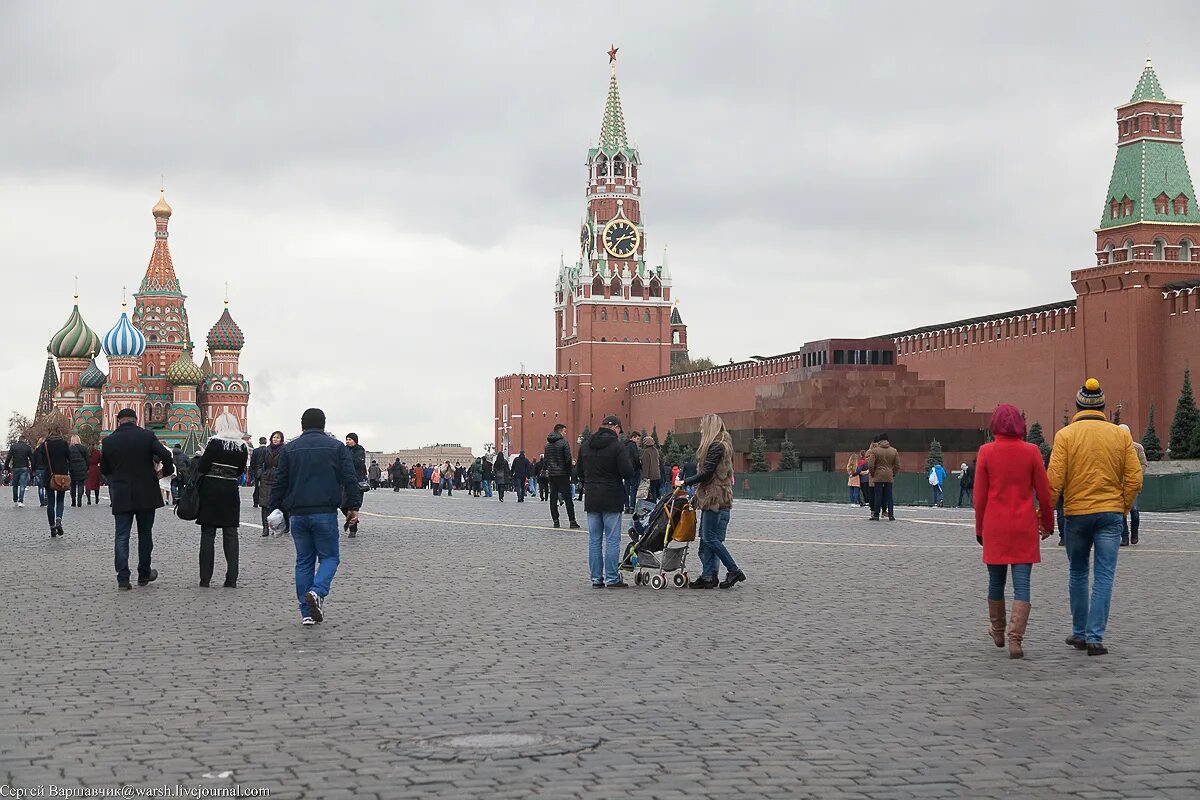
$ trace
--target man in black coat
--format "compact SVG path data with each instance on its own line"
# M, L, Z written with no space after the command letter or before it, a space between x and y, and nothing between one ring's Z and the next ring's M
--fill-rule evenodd
M560 500L565 503L571 529L579 529L569 483L573 467L572 453L569 443L563 435L567 426L559 422L548 436L541 463L548 484L551 515L554 528L560 528L560 518L558 508Z
M633 513L636 508L636 498L641 479L641 451L640 447L641 437L639 432L635 430L629 434L624 445L628 457L633 467L633 474L624 480L623 485L626 496L626 501L624 510L628 513Z
M518 502L523 502L526 491L526 482L530 473L530 463L526 457L522 449L516 458L513 459L511 465L512 475L518 497Z
M260 497L258 482L261 474L265 468L269 450L266 437L260 437L258 446L251 453L249 464L249 480L255 487L252 495L254 508L266 504L267 499Z
M577 470L585 489L585 509L588 518L589 542L589 565L593 588L622 588L626 586L619 576L618 568L623 509L626 499L623 481L633 478L634 468L627 449L620 440L621 424L618 417L610 415L604 418L602 425L581 449Z
M129 552L129 537L135 518L138 531L138 586L144 586L156 580L158 572L150 567L153 545L152 530L156 509L164 506L155 460L161 463L163 477L173 475L174 465L171 454L159 441L154 433L137 425L135 411L127 408L117 412L117 429L102 441L100 471L107 479L111 506L115 521L115 565L119 589L130 589Z

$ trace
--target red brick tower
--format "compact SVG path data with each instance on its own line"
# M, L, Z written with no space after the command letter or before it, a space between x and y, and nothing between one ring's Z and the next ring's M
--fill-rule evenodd
M165 373L191 343L184 295L174 269L168 245L168 223L173 211L161 193L160 198L152 210L156 225L154 246L150 260L138 292L134 294L133 325L146 337L146 348L141 357L141 382L145 392L146 425L151 428L165 429L173 397L173 388Z
M671 278L665 266L652 266L646 261L647 239L641 207L640 154L628 141L616 75L616 47L610 49L610 80L599 140L588 152L585 192L586 209L580 232L580 259L571 267L561 266L555 297L556 371L573 390L566 422L572 437L586 427L595 430L604 415L617 414L629 425L629 381L669 373L672 361Z
M223 413L230 412L238 418L242 431L248 433L248 402L250 390L248 382L239 367L240 352L244 345L244 334L230 314L226 297L224 312L208 333L207 343L211 356L211 372L206 375L202 384L204 403L202 410L206 423L210 425Z
M1097 231L1096 266L1072 272L1082 330L1082 351L1085 370L1103 383L1110 411L1121 403L1123 419L1136 422L1139 437L1157 388L1175 380L1183 367L1178 358L1164 357L1162 335L1162 287L1180 280L1200 276L1200 210L1182 144L1182 103L1167 98L1148 59L1129 103L1117 107L1117 153L1101 222ZM1159 419L1169 412L1159 402Z

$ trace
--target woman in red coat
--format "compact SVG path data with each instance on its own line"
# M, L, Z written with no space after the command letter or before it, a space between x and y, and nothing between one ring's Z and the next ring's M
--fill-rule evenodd
M1035 445L1025 442L1026 427L1018 408L1002 403L994 411L990 425L994 440L979 450L975 485L976 536L983 548L983 560L989 572L988 602L991 636L997 648L1005 645L1005 591L1006 574L1011 564L1014 600L1006 635L1010 659L1023 657L1022 642L1030 611L1030 581L1033 564L1040 562L1039 538L1046 539L1054 529L1054 509L1051 504L1049 482L1039 449Z
M101 453L99 447L92 447L89 452L88 459L88 470L86 479L84 485L85 493L88 505L92 504L92 496L94 492L97 506L99 504L99 492L101 481L100 467Z

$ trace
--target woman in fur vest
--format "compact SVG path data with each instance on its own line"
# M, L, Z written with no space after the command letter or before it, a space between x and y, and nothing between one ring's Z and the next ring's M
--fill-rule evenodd
M1004 647L1006 636L1005 588L1007 573L1011 568L1014 600L1007 630L1009 658L1023 658L1022 644L1031 608L1030 582L1033 564L1040 562L1039 532L1041 540L1049 537L1054 528L1054 512L1047 473L1037 446L1025 441L1026 427L1019 410L1010 404L1001 404L994 411L990 426L994 439L979 450L974 482L975 498L976 537L983 548L983 561L987 567L989 579L988 587L989 633L996 647Z
M699 556L702 563L703 575L690 585L694 588L731 588L747 578L737 565L725 544L733 497L732 440L720 417L715 414L706 414L700 422L701 441L696 457L700 465L698 473L685 481L685 485L697 484L693 502L700 511L700 539ZM726 566L726 579L718 583L718 561Z
M227 566L224 587L235 588L238 576L238 528L240 520L239 476L244 472L248 454L238 420L233 414L225 413L218 417L215 424L216 434L208 443L199 461L194 479L199 481L199 511L196 523L202 527L199 560L201 587L208 587L214 570L214 545L217 528L222 529L224 554Z

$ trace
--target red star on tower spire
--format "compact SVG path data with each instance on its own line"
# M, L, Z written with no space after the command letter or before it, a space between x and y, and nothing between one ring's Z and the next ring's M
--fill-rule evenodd
M616 55L619 49L614 45L610 45L610 49L608 53L610 60L610 64L615 63Z

